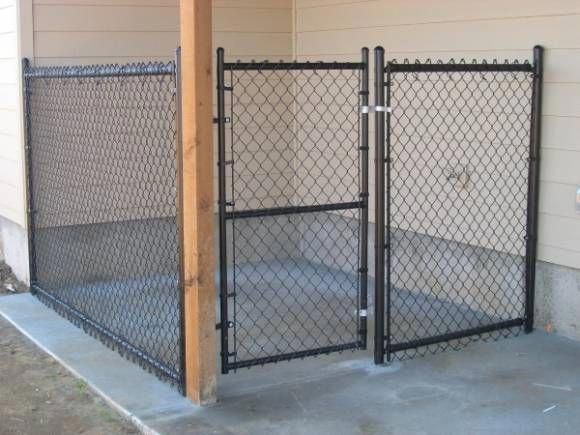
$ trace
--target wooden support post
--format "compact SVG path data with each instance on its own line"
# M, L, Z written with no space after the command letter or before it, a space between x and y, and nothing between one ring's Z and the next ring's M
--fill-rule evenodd
M184 298L185 389L187 397L197 404L210 404L216 401L216 322L215 317L216 295L214 280L214 215L213 181L214 163L213 159L212 70L212 2L208 0L180 0L181 78L182 144L181 162L182 166L182 242Z

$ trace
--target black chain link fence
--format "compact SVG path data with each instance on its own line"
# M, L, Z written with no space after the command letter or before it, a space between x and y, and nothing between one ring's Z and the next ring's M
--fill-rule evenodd
M175 63L122 65L24 68L27 124L32 276L32 290L40 299L80 326L143 367L182 388L181 293L178 277L180 258L177 220L177 183L176 148L177 122Z
M366 171L367 148L361 149L360 91L368 71L366 64L227 63L222 66L221 88L223 95L222 132L221 214L224 238L221 251L222 273L221 285L222 305L222 362L224 370L361 347L366 343L366 319L361 318L361 306L366 307L366 265L361 265L361 252L366 249L366 223L367 196Z
M503 336L532 325L537 183L534 135L539 135L537 74L531 64L389 63L386 69L387 101L383 101L383 65L376 69L377 105L368 107L368 50L360 63L225 63L223 50L218 50L218 161L220 284L219 300L223 371L367 346L368 159L368 112L377 112L377 225L376 273L376 320L377 362L386 355L402 358L459 347L475 338ZM175 62L115 66L24 68L28 165L31 277L33 292L44 302L95 336L183 391L182 304L177 174L178 94Z
M387 245L387 281L386 350L389 357L404 358L460 347L477 338L490 338L517 333L525 323L527 290L526 286L528 198L532 115L533 67L528 63L451 63L388 63L387 68L387 104L393 109L387 118L387 225L390 229Z

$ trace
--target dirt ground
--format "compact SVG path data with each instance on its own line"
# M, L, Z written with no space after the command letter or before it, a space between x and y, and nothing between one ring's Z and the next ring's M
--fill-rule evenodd
M137 429L113 410L101 399L89 390L86 384L70 375L62 366L38 348L0 316L0 435L24 434L39 435L90 434L133 434L138 433ZM15 291L24 291L27 289L18 283L6 267L0 261L0 297L7 297Z
M26 286L19 282L13 274L10 268L2 261L0 261L0 296L8 294L20 293L28 290L27 289Z

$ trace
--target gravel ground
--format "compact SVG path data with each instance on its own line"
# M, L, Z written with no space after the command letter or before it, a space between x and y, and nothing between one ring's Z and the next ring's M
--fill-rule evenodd
M96 434L138 434L137 429L113 410L101 399L89 390L85 383L77 379L58 363L38 348L0 316L0 435L25 434L35 435ZM6 297L15 292L26 291L26 287L19 283L5 265L0 262L0 297Z

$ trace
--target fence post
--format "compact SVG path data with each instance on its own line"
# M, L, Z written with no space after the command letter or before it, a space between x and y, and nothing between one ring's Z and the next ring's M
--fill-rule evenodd
M216 372L217 368L216 353L214 259L214 213L213 180L214 168L213 147L212 70L212 3L205 0L180 0L181 73L182 151L181 155L182 175L179 181L182 191L181 214L183 233L183 245L182 258L184 270L184 299L185 390L188 397L197 404L208 404L216 401Z
M369 214L369 118L368 111L361 112L361 136L360 140L361 168L361 200L364 204L361 210L361 252L360 277L361 283L360 294L360 333L361 347L366 350L368 329L367 323L368 315L368 242ZM361 97L361 107L368 107L369 101L369 49L364 47L361 52L363 67L360 93Z
M229 352L228 303L227 269L226 210L227 205L226 190L226 156L225 105L225 79L224 60L225 54L223 48L218 48L217 53L217 112L218 140L218 161L219 221L219 260L220 310L221 354L221 370L224 375L228 373Z
M535 290L535 283L537 252L538 212L541 132L543 78L543 65L544 49L540 45L534 47L532 110L530 139L527 208L526 256L526 280L525 333L533 332L534 322Z
M36 259L34 239L35 233L35 213L33 193L32 150L30 140L30 114L29 83L27 73L30 66L29 59L25 58L22 61L23 111L24 117L23 133L25 148L25 157L26 161L25 168L26 173L27 225L29 263L29 270L30 290L32 294L36 293L35 285L37 280L36 273Z
M374 355L375 365L384 363L385 315L385 239L385 112L381 110L375 110L375 308L375 332ZM385 107L384 88L385 83L384 76L384 50L381 46L374 49L375 59L375 109Z
M179 279L178 286L180 293L180 320L181 324L180 331L180 350L181 387L184 394L186 389L185 380L186 365L185 338L186 331L185 324L185 279L184 258L182 254L184 251L184 223L182 217L183 189L177 188L177 218L179 261ZM177 182L179 187L183 176L183 167L182 154L183 150L182 141L182 117L181 76L181 46L175 50L175 73L176 99L176 150Z

